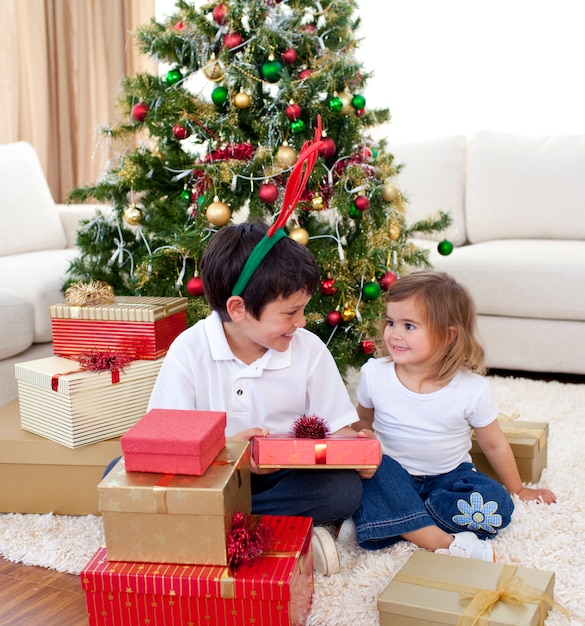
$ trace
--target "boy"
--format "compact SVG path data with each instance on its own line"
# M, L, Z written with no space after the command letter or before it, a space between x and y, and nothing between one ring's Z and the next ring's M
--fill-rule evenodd
M212 238L199 263L205 294L212 309L211 315L183 332L170 347L153 390L148 408L225 411L227 415L226 438L242 440L269 433L286 434L298 416L315 414L327 421L333 434L359 436L350 426L358 418L332 356L320 339L305 329L304 309L319 284L319 271L314 257L307 248L286 236L283 229L277 230L273 240L267 237L268 225L244 223L222 227ZM312 516L315 526L313 541L315 569L324 575L338 572L339 564L333 536L321 525L338 523L351 517L360 505L362 490L360 475L354 470L261 470L252 463L252 513L257 514Z

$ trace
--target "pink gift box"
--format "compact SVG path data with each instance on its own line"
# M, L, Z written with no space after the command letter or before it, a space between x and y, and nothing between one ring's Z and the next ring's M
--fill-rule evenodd
M120 438L127 471L191 475L202 476L225 445L226 414L222 412L157 409L152 409Z
M332 436L322 439L299 438L283 435L270 435L263 437L254 437L251 441L251 456L259 467L266 468L362 469L378 467L381 459L380 444L377 439L336 436Z

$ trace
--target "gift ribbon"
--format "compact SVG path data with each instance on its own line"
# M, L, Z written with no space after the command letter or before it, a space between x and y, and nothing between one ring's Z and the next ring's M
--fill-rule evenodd
M326 464L327 460L327 443L315 443L314 450L315 448L315 463L318 465L322 465Z
M461 584L398 573L394 579L400 582L448 591L460 592L465 598L471 598L471 601L459 619L456 626L487 626L489 622L489 615L494 606L499 602L521 605L528 603L538 603L540 612L538 625L543 626L546 615L544 603L559 610L570 620L570 614L565 608L545 592L539 589L525 584L521 578L515 575L518 568L513 565L504 565L494 589L485 589Z
M87 372L88 370L82 368L80 369L74 370L62 373L54 374L51 378L51 389L56 392L58 391L59 379L61 377L83 372ZM111 381L113 385L120 382L120 369L114 369L110 370L111 374Z

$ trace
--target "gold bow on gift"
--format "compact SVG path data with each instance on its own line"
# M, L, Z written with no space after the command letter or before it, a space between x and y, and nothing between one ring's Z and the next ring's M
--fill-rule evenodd
M528 603L538 603L540 611L539 626L543 626L546 617L545 604L558 609L570 620L570 613L546 593L539 589L525 584L521 578L515 575L518 567L511 565L505 565L497 581L496 590L483 589L473 594L465 593L464 596L473 598L457 623L457 626L487 626L489 622L489 615L493 607L499 602L521 605Z
M70 285L65 292L65 298L67 303L73 306L84 306L91 305L110 304L115 301L113 287L104 282L94 280L88 283L75 282Z

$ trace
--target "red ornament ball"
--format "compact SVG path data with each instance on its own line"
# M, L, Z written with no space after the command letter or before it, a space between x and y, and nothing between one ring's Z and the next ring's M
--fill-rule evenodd
M139 122L143 122L147 116L150 110L149 105L143 102L139 102L132 106L131 114L134 119Z
M191 278L187 281L186 288L187 291L190 295L195 297L204 295L203 281L200 277L196 276Z
M299 80L303 80L309 78L311 75L311 71L308 69L302 69L298 74L298 78Z
M228 9L227 5L223 3L219 3L213 8L212 13L213 18L217 24L222 25L224 24L228 13Z
M174 28L175 31L180 31L184 30L184 25L183 21L179 20L181 21L176 22L173 28Z
M391 271L386 271L379 280L380 287L384 290L387 291L398 279L397 275Z
M172 133L175 138L181 140L188 138L192 134L189 130L180 124L178 123L173 125L172 129Z
M327 314L326 318L327 324L333 327L339 326L343 320L342 314L336 310L332 310Z
M225 47L230 50L237 48L242 45L243 41L243 36L236 32L228 33L223 37L223 42Z
M289 48L283 52L281 56L283 61L288 64L292 64L296 62L298 57L296 50L293 48Z
M324 137L322 140L322 144L318 151L321 157L327 160L332 158L336 155L337 147L335 141L329 137Z
M277 200L279 192L277 185L273 183L265 183L260 186L258 191L258 195L261 201L267 204L272 204Z
M335 286L335 280L331 278L321 280L320 285L320 292L324 295L328 296L332 296L336 294L338 290Z
M291 103L286 107L285 112L288 119L292 120L296 120L300 117L301 113L301 106L295 103Z
M360 195L355 198L354 203L357 210L361 211L365 211L369 209L370 205L370 201L368 197L364 195Z
M364 353L368 355L370 355L374 353L376 348L375 343L373 340L369 339L361 342L361 348Z

